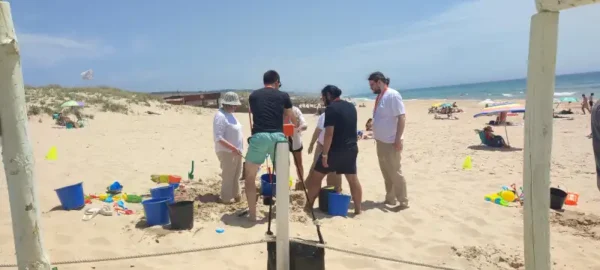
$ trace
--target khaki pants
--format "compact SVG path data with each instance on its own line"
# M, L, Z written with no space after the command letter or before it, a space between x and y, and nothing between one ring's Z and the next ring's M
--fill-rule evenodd
M328 173L326 179L327 185L339 186L339 189L341 189L341 183L342 175L339 175L335 173ZM314 153L313 161L309 172L312 172L318 159L321 154L323 150L323 146L319 143L317 141L317 145L315 150Z
M243 170L242 165L242 157L236 154L229 152L219 151L217 154L222 172L222 179L221 192L220 197L223 202L228 202L235 198L240 196L240 189L239 180L241 176Z
M396 150L393 144L384 143L376 140L376 147L380 168L385 182L386 196L386 202L391 203L397 201L401 203L408 203L406 181L402 173L401 166L401 152Z

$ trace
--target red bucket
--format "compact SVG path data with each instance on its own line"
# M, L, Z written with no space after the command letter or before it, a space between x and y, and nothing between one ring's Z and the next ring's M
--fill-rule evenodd
M286 137L291 137L293 135L294 131L294 125L292 124L284 124L283 127L283 132Z

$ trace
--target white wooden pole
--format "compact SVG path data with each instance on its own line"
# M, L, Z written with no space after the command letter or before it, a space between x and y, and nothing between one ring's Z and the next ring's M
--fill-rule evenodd
M526 103L524 169L523 180L525 197L524 216L525 265L527 270L546 270L551 269L550 253L549 212L549 204L550 165L552 142L553 104L553 96L555 84L555 76L559 12L541 12L531 18Z
M276 177L277 181L276 186L276 250L277 254L276 258L277 262L277 270L290 270L289 255L290 254L289 247L289 181L290 171L289 146L287 142L277 144L276 153Z
M4 1L0 1L0 14L1 18L0 25L0 114L2 129L2 153L8 189L18 270L50 270L51 268L48 258L43 247L36 187L34 181L34 162L31 146L28 137L28 130L25 97L19 50L11 13L10 4Z
M536 0L536 7L538 11L559 11L563 10L577 7L596 3L600 3L600 0Z

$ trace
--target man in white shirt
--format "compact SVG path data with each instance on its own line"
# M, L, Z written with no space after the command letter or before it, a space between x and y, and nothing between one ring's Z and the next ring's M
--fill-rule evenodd
M381 171L385 182L386 193L385 204L395 205L399 201L401 209L408 208L408 203L406 182L401 169L401 152L403 148L403 135L406 121L405 114L405 109L402 98L399 92L389 87L390 80L380 72L375 72L370 75L368 79L371 90L377 95L373 113L373 136L376 141L377 153Z

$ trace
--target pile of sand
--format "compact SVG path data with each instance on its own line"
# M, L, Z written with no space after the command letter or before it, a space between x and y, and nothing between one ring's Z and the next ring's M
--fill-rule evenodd
M221 179L208 178L195 181L184 182L176 192L175 197L175 201L194 201L196 210L195 219L201 221L223 221L223 216L242 216L248 207L243 188L242 187L242 201L229 204L218 203L221 186ZM307 215L303 210L306 201L306 197L304 191L290 191L290 221L294 222L305 223L309 220ZM264 205L259 197L258 206L258 211L265 218L268 214L268 205ZM243 187L243 181L239 185ZM275 212L272 217L275 218Z
M466 259L477 266L479 269L493 267L497 269L525 269L524 265L524 261L519 253L513 252L515 254L506 254L510 251L500 249L492 245L487 244L484 248L477 246L467 246L462 248L452 247L451 248L455 255Z
M592 214L588 214L580 212L574 211L565 211L563 212L552 212L550 218L551 224L557 224L564 227L567 227L570 232L575 235L593 239L596 240L600 240L600 217Z

